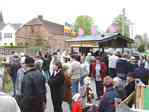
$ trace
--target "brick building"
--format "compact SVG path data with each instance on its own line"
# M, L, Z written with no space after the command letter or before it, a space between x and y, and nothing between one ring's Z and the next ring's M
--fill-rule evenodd
M39 16L38 17L33 19L22 26L16 33L16 42L18 46L42 46L52 48L65 48L64 33L64 26L59 24L54 23L43 19L43 18L41 15Z

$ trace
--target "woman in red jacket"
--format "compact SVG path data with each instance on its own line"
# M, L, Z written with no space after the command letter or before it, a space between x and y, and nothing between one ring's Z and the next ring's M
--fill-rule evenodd
M91 77L95 79L96 89L96 93L98 98L96 99L100 99L100 95L101 97L103 93L103 89L102 74L102 64L100 60L100 58L96 58L95 62L94 60L93 62L90 66L90 73Z

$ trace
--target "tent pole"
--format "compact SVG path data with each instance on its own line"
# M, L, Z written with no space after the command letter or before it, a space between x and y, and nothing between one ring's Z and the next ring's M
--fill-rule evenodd
M104 54L104 47L102 45L102 54Z
M124 53L124 47L122 47L122 53Z

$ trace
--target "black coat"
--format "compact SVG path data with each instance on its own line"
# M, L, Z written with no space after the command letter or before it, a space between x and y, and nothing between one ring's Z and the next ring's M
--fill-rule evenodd
M127 98L135 89L135 81L130 82L125 88Z
M44 105L46 102L46 89L45 82L46 82L44 77L40 71L35 68L30 69L29 71L25 72L22 84L22 89L21 87L22 92L21 105L20 103L21 107L21 111L24 112L44 112Z
M64 96L63 92L64 93L63 87L64 85L64 75L63 71L59 71L55 76L52 76L48 82L49 85L51 90L51 94L53 102L58 101L62 101Z
M129 70L129 62L128 61L123 59L119 59L116 65L116 69L117 73L119 73L128 74Z

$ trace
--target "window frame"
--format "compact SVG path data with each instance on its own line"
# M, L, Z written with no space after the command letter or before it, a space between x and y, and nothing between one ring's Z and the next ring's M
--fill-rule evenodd
M12 33L4 33L4 38L12 38Z

